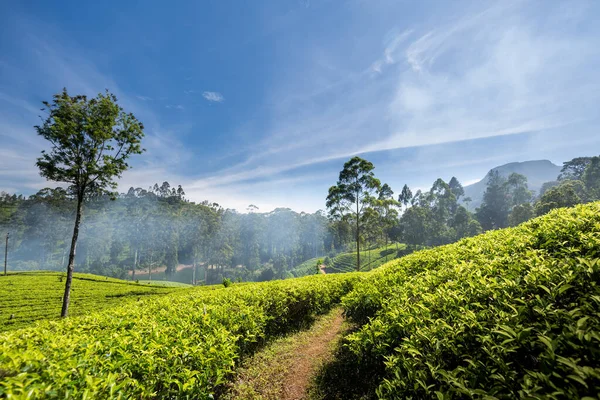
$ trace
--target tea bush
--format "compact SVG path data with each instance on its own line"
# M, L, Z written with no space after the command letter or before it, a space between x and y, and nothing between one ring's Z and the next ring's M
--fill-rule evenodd
M560 209L514 228L491 232L450 245L419 252L391 262L371 274L343 299L346 315L362 326L347 338L348 346L363 369L382 370L376 393L381 398L436 398L440 399L481 398L489 399L536 398L555 399L598 398L600 386L600 202L569 209Z
M64 291L64 273L54 272L19 272L10 273L6 276L0 276L0 331L12 330L32 325L36 320L59 319ZM85 315L105 309L120 306L125 303L150 296L161 296L181 290L177 288L160 287L161 282L150 284L142 284L89 274L75 273L73 277L70 314L74 316Z
M85 317L43 322L34 327L18 330L0 335L0 397L13 398L80 398L84 399L111 398L207 398L213 394L232 372L238 358L249 352L260 342L301 325L316 314L326 311L352 288L358 274L314 276L292 280L234 286L213 290L190 289L166 296L149 298L115 310L98 313Z

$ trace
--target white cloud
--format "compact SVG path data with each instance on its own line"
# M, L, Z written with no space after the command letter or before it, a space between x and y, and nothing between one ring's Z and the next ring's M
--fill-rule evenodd
M184 106L180 104L174 105L168 104L170 105L166 105L165 108L170 109L184 110Z
M222 102L225 100L223 95L221 93L217 92L208 91L204 91L202 95L204 98L210 102Z
M394 64L400 60L398 59L402 56L399 53L401 46L410 36L414 31L411 29L403 32L397 35L393 35L386 47L382 58L375 61L371 64L370 70L377 73L382 73L384 66Z
M136 98L142 101L148 101L152 100L152 98L147 96L137 95Z

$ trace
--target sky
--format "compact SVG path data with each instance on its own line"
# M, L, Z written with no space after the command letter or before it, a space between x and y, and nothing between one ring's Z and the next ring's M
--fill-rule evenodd
M0 2L0 190L29 194L53 184L40 177L34 163L41 150L50 148L33 128L40 120L42 102L66 87L70 93L93 96L107 89L116 95L121 106L145 124L144 154L131 158L131 167L118 182L120 191L165 182L183 187L190 201L208 200L243 212L252 203L264 212L283 206L308 213L324 208L328 187L335 184L345 161L357 154L375 164L374 174L398 193L406 182L412 189L428 189L438 176L448 181L454 175L465 185L483 178L489 169L509 162L546 159L559 164L576 156L600 155L600 2L595 0L485 1L298 0L244 1L240 0L116 1L91 2L63 0L58 2L9 0Z

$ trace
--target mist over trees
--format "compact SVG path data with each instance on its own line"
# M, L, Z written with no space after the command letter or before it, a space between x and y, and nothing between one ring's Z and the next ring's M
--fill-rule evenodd
M112 200L110 195L95 196L86 203L86 216L81 228L78 249L75 258L76 270L121 278L132 277L158 267L166 267L165 275L173 277L179 265L194 266L196 281L220 282L224 275L243 280L261 280L261 275L273 278L291 277L289 270L294 266L308 259L343 250L345 243L329 225L327 218L321 213L297 213L289 209L281 208L268 213L251 212L243 214L207 201L197 204L186 201L184 189L165 182L147 189L133 188ZM72 232L76 198L63 188L46 188L28 198L4 193L0 194L0 227L11 232L10 264L12 269L44 269L63 270L69 249L69 237Z
M561 174L541 195L531 192L523 175L496 176L492 172L481 206L472 211L468 209L469 199L464 197L464 189L457 178L437 179L428 190L412 190L405 184L397 195L390 186L377 181L359 203L358 247L355 214L330 207L328 212L298 213L284 207L265 213L250 204L244 214L207 201L195 204L186 199L184 188L164 182L149 188L131 188L111 201L109 195L94 196L87 204L75 261L75 270L129 279L146 279L162 267L168 280L183 266L193 270L189 280L198 283L219 283L226 277L233 280L256 281L287 278L299 275L295 267L306 260L323 258L327 264L337 253L375 248L390 243L405 243L409 248L399 248L398 257L416 249L446 244L492 229L515 225L559 207L570 206L599 199L600 157L587 157L564 163ZM71 192L62 188L46 188L29 197L0 193L0 230L12 232L9 247L9 266L11 270L51 269L65 270L77 201ZM338 206L337 199L329 205Z

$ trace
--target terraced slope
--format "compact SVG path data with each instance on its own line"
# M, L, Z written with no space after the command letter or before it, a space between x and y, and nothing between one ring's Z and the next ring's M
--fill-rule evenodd
M397 249L395 244L375 249L360 252L361 262L361 271L369 271L382 265L387 262L397 258ZM326 269L326 273L336 273L351 272L356 270L356 253L344 253L333 258L332 263ZM407 246L403 245L398 245L398 251L403 249Z
M393 244L386 246L361 252L361 271L369 271L382 265L387 262L397 258L397 250L403 250L407 246L403 244ZM331 260L331 264L326 269L326 273L335 273L354 272L356 269L356 252L340 253ZM297 276L303 276L315 274L316 270L315 266L318 260L325 258L323 257L309 259L295 267L293 273Z

